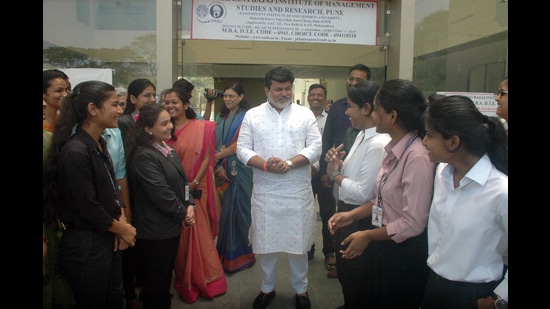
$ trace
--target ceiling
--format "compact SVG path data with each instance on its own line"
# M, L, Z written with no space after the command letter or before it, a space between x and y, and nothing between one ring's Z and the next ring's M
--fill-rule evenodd
M294 73L295 78L312 79L342 80L347 78L349 68L358 63L366 64L372 70L383 69L385 65L385 48L378 46L342 44L332 44L281 42L204 40L181 41L178 52L178 62L183 63L182 68L185 76L225 78L263 78L268 70L274 67L282 65L290 69Z

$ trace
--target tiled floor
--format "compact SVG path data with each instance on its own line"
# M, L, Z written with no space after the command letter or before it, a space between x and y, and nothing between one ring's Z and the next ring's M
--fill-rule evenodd
M214 299L208 299L200 297L194 304L186 304L179 297L176 291L172 289L174 296L172 300L172 309L190 308L203 309L217 309L221 308L234 309L238 309L242 308L251 309L255 298L260 291L261 273L261 269L258 260L251 268L232 274L226 274L228 288L226 293ZM313 308L322 309L333 309L343 304L343 297L341 291L341 287L337 279L330 279L325 276L327 272L324 267L324 258L322 251L321 223L318 217L316 240L316 252L313 260L309 260L308 293ZM277 293L275 297L270 303L269 308L278 309L295 308L294 292L292 290L289 277L289 268L286 254L281 254L279 262L279 272L275 289Z

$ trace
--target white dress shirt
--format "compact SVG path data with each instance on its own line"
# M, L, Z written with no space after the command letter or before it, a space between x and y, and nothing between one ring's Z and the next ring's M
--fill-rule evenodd
M455 189L453 183L453 167L445 163L440 163L437 168L434 183L434 192L428 222L428 266L439 275L449 280L465 282L479 283L497 280L502 277L503 265L502 254L508 247L508 176L498 170L490 161L489 156L483 155L461 180L459 187Z
M348 204L359 205L364 203L374 198L375 194L374 189L374 184L384 158L386 154L384 147L392 138L386 133L377 133L375 126L359 132L354 143L349 153L342 164L341 172L345 177L341 183L341 186L335 185L333 191L335 198Z

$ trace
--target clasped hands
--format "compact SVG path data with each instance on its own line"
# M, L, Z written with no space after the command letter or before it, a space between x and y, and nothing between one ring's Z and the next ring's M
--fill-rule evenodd
M187 209L187 214L183 222L183 226L186 227L190 227L194 225L195 223L195 207L191 206L188 206Z
M271 157L267 159L266 164L267 170L268 172L277 173L284 173L289 172L290 168L286 162L286 160L276 157Z
M124 229L122 233L118 234L115 236L114 247L114 251L121 250L125 250L129 247L131 247L135 246L136 239L137 233L136 228L130 224L125 222L125 219L124 221L124 226L123 224Z

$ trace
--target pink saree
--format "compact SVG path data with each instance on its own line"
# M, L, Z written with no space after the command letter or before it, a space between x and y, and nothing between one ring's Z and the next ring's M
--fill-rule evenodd
M208 298L213 298L226 292L227 286L225 275L215 245L214 240L218 232L219 212L221 208L221 204L216 192L214 177L214 156L216 143L214 122L195 119L191 119L185 126L175 133L177 139L169 142L176 150L181 160L189 182L194 180L207 151L211 152L206 173L197 186L202 192L201 199L194 199L197 206L195 213L195 225L190 228L183 228L181 233L179 246L174 268L175 276L175 287L179 295L185 303L191 304L197 301L199 295Z

